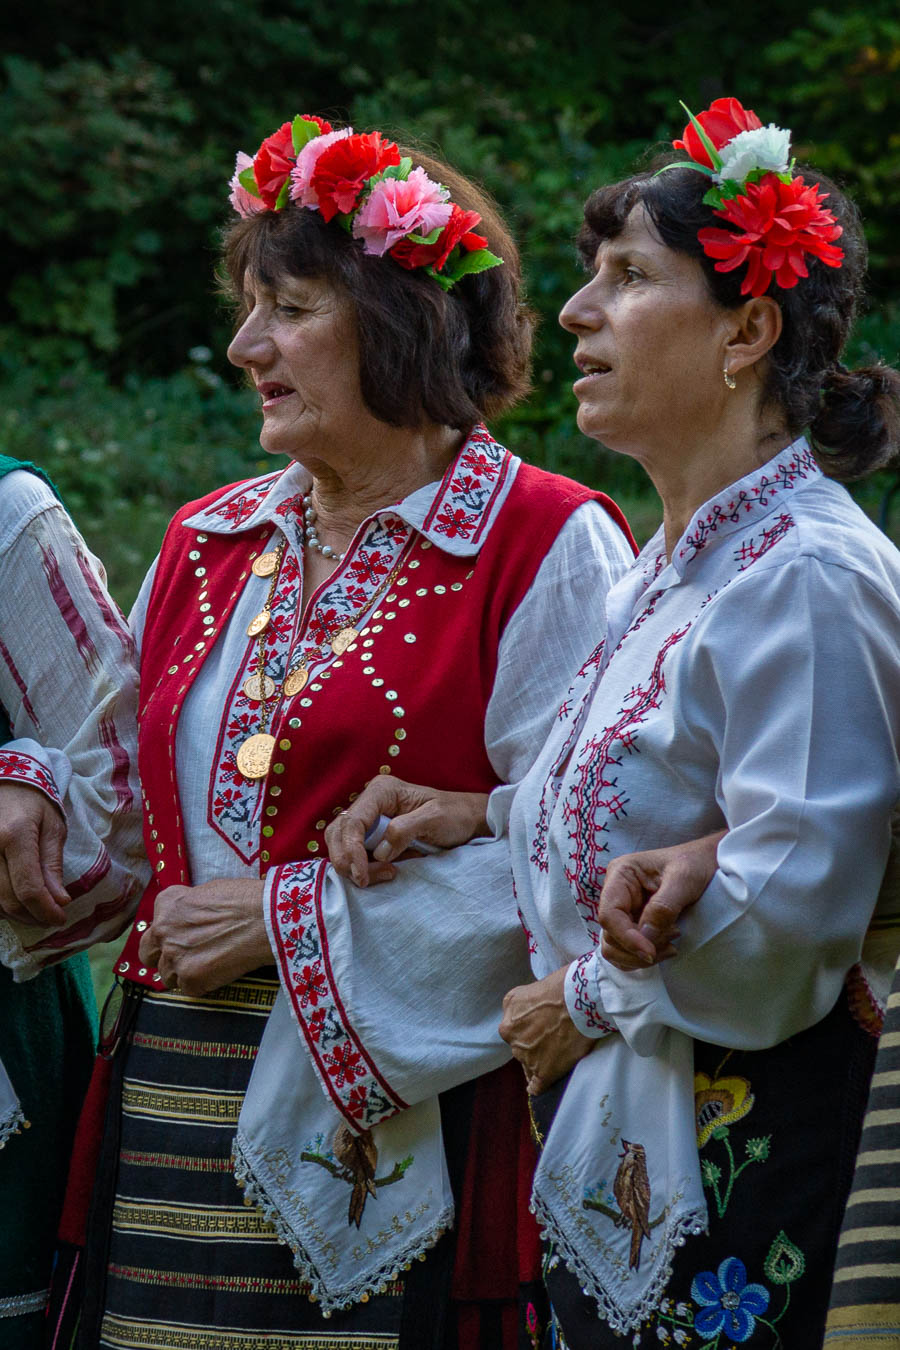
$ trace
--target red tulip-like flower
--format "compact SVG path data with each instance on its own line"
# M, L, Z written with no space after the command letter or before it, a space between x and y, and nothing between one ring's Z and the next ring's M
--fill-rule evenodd
M464 210L454 203L450 219L434 243L425 245L415 243L407 238L398 241L390 250L390 254L400 265L409 270L430 265L436 271L440 272L457 243L470 252L487 247L487 239L472 232L475 226L481 221L481 217L476 211Z
M401 159L397 145L387 141L377 131L366 134L353 134L330 145L318 158L309 185L316 196L321 214L329 222L338 213L347 214L353 211L363 189L370 178L392 165L399 165Z
M292 136L291 123L286 121L278 130L263 141L254 159L254 174L261 198L268 209L273 210L279 194L290 173L295 161Z
M714 270L728 272L747 262L747 271L741 287L742 294L758 297L765 293L773 277L782 289L792 289L800 278L809 275L804 255L809 254L829 267L840 267L844 252L832 243L843 233L833 214L821 205L828 195L819 191L818 185L806 185L799 176L786 183L774 174L768 174L758 182L746 184L744 193L733 199L725 201L715 214L737 228L730 230L711 227L698 231L698 238L707 255L718 260Z
M707 110L697 115L697 119L716 149L720 149L741 132L761 127L762 123L754 111L745 109L735 97L716 99ZM714 167L707 151L693 123L688 123L683 132L683 138L672 142L674 148L684 150L693 160L710 168Z

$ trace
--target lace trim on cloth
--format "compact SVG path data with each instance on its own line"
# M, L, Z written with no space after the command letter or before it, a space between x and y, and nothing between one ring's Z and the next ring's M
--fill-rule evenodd
M45 1310L49 1297L49 1288L29 1294L0 1298L0 1318L11 1318Z
M555 1220L549 1207L535 1195L530 1206L541 1227L541 1238L551 1243L561 1256L567 1267L579 1281L585 1294L595 1300L600 1318L608 1322L613 1331L621 1335L637 1330L658 1308L671 1276L675 1249L684 1245L687 1237L701 1235L707 1231L706 1212L699 1210L683 1215L665 1233L663 1255L651 1280L637 1305L627 1311L617 1304L600 1283L598 1272L584 1261Z
M333 1312L346 1309L367 1298L386 1291L387 1284L398 1279L403 1271L409 1269L412 1261L422 1256L434 1246L452 1224L454 1217L453 1206L445 1207L431 1225L400 1248L392 1248L387 1259L362 1279L328 1289L305 1251L298 1235L273 1202L249 1161L239 1129L231 1149L236 1179L245 1196L272 1226L280 1242L291 1250L294 1264L302 1279L311 1285L311 1301L319 1301L324 1317Z
M14 1135L19 1133L23 1127L27 1128L29 1123L26 1119L18 1101L4 1111L0 1105L0 1148L4 1147L8 1140Z
M0 964L21 974L22 968L27 969L29 975L38 973L39 967L36 963L28 961L28 955L19 937L9 922L4 919L0 919ZM0 1113L2 1113L3 1094L0 1090ZM0 1069L0 1079L2 1079L2 1069Z

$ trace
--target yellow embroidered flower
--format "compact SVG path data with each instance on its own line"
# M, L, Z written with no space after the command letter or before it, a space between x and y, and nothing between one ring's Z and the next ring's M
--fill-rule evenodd
M696 1073L694 1082L698 1149L702 1148L716 1129L734 1123L748 1114L754 1103L754 1098L750 1090L750 1083L742 1077L724 1077L713 1080L705 1073Z

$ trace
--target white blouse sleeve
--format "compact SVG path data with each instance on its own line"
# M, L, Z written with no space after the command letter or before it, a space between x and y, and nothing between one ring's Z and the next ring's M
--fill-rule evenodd
M621 530L597 502L587 502L573 512L548 551L529 590L510 620L500 644L496 674L485 722L485 744L493 766L504 783L516 784L526 773L540 751L574 674L606 631L606 594L633 562L633 553Z
M718 849L718 870L703 897L681 919L683 935L678 956L648 970L623 975L594 955L590 973L597 1002L639 1054L652 1054L664 1027L675 1027L692 1036L736 1048L757 1049L773 1045L823 1018L835 1003L848 970L859 957L863 938L876 901L889 847L891 811L900 790L900 681L897 676L900 629L897 595L847 568L802 555L789 565L753 573L729 586L694 635L692 666L680 672L683 716L714 748L720 764L715 794L729 831Z
M136 722L137 679L133 643L126 624L107 591L100 566L49 489L34 474L16 471L3 480L3 525L0 529L0 698L16 738L0 749L0 779L30 783L61 803L69 824L64 856L64 883L72 897L63 929L52 930L0 921L0 955L18 979L27 978L62 956L119 935L133 911L146 871L141 836L140 796L136 768Z

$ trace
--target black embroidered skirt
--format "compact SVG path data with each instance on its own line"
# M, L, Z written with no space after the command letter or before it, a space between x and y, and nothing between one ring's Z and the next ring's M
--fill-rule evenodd
M709 1234L692 1238L679 1250L661 1308L636 1335L614 1335L556 1253L548 1251L544 1269L556 1323L545 1343L556 1350L625 1350L629 1347L683 1346L690 1350L821 1350L839 1229L853 1169L877 1042L853 1021L844 993L824 1021L774 1048L756 1052L730 1051L698 1040L694 1046L698 1144L709 1217ZM545 1137L565 1087L565 1080L532 1101L538 1133Z
M117 1170L111 1215L94 1214L91 1225L110 1223L105 1293L98 1345L111 1350L397 1350L404 1302L402 1284L345 1312L323 1317L298 1277L289 1252L255 1208L246 1204L232 1172L231 1147L240 1108L262 1033L278 988L276 980L254 975L199 1000L168 992L149 992L142 1000L123 1068Z

